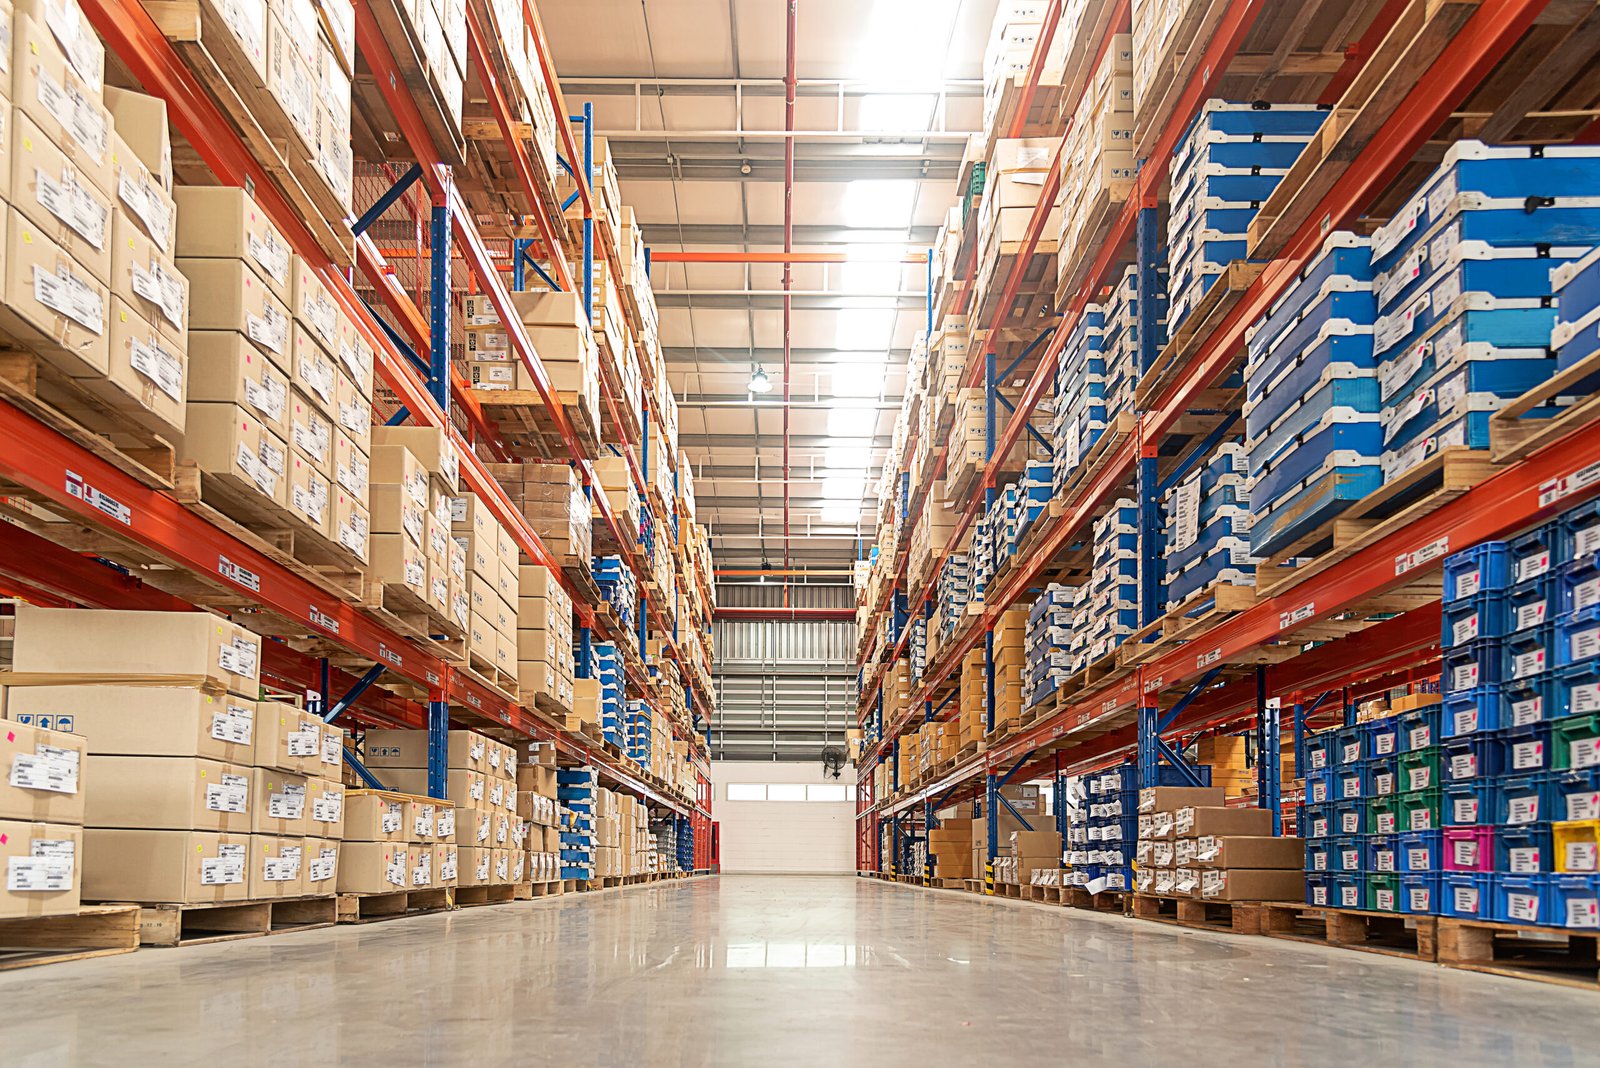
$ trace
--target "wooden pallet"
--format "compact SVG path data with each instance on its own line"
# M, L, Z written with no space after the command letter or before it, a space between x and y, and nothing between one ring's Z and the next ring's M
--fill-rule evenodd
M1561 985L1592 991L1600 989L1600 932L1567 930L1447 918L1439 918L1437 933L1437 962L1450 967Z
M0 920L0 971L131 952L139 948L139 907L132 905L88 905L75 914Z
M333 895L223 904L160 904L139 906L139 940L142 945L166 947L195 945L263 936L270 934L332 926L336 918L336 900Z
M454 888L454 905L458 907L468 907L507 903L523 899L519 897L519 890L528 884L517 884L506 883L469 886L459 886Z
M1074 886L1060 887L1061 905L1087 910L1121 914L1128 914L1132 895L1126 891L1103 891L1098 894L1092 894L1082 887Z
M1318 907L1292 903L1266 903L1261 906L1261 933L1268 936L1427 961L1435 960L1437 917Z
M362 924L436 912L453 907L455 890L451 888L430 888L430 889L358 894L354 893L339 894L336 899L336 922L343 924Z
M1188 370L1189 362L1266 268L1265 264L1233 261L1204 294L1195 306L1176 328L1161 349L1151 367L1140 379L1136 392L1136 406L1140 411L1153 408L1158 397ZM1191 408L1224 407L1228 399L1221 395L1207 396L1203 394L1191 404Z
M351 205L342 203L315 165L313 145L307 147L228 26L228 14L214 0L148 0L142 6L244 140L253 155L271 175L318 244L339 267L354 264L354 236L345 220ZM213 184L215 179L195 148L174 137L174 169L180 178L194 184Z
M1086 283L1093 285L1098 281L1088 279L1087 274L1114 225L1127 208L1127 202L1135 184L1131 181L1119 181L1107 184L1096 192L1092 200L1070 209L1083 220L1076 229L1062 235L1070 250L1069 256L1061 257L1054 285L1054 307L1064 308L1071 302L1076 290Z
M973 309L977 322L993 324L987 336L987 344L1006 342L1031 343L1051 322L1049 314L1054 304L1054 280L1059 238L1054 234L1042 234L1022 269L1019 287L1009 306L1001 308L1001 300L1026 246L1026 242L991 240L980 259L974 292Z
M168 490L174 485L177 457L175 446L164 436L138 425L128 413L138 406L131 396L118 401L119 390L108 380L75 379L65 374L44 358L26 349L7 347L0 350L0 397L84 447L88 451L147 486Z
M555 422L551 417L538 390L492 390L476 388L470 392L484 410L501 428L507 447L513 454L535 460L566 459L569 455ZM590 406L589 399L575 392L556 390L556 396L584 456L592 460L600 455L599 413Z
M599 880L591 879L568 879L563 881L563 893L577 893L600 889Z
M1432 512L1464 494L1496 472L1496 466L1486 451L1455 447L1444 450L1360 500L1329 521L1295 539L1258 565L1256 575L1258 600L1277 595L1364 547ZM1298 566L1289 565L1302 557L1314 558ZM1442 547L1438 554L1440 560L1447 553ZM1417 569L1425 575L1427 568Z
M1261 911L1259 902L1235 902L1204 900L1184 897L1169 897L1135 893L1132 900L1132 915L1137 918L1169 923L1192 928L1244 934L1259 934L1261 930Z
M1589 428L1600 416L1600 394L1592 380L1600 376L1600 353L1595 353L1566 369L1490 416L1491 457L1498 463L1506 463L1524 457L1569 434ZM1576 394L1582 398L1552 418L1524 418L1531 410L1547 404L1556 397Z

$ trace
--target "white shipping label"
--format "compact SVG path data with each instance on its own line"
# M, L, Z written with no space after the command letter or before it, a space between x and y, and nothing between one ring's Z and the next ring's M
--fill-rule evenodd
M1351 885L1340 885L1339 890L1340 906L1346 908L1355 908L1360 906L1360 887Z
M1394 793L1394 773L1390 772L1374 773L1374 792L1381 797Z
M154 185L146 180L143 174L122 166L119 170L118 183L118 197L131 213L141 221L152 240L163 253L169 251L171 235L171 218L167 205L162 195Z
M338 823L342 817L343 792L324 791L318 795L313 802L312 809L312 819L318 822L329 823Z
M1477 569L1459 574L1456 578L1455 595L1458 599L1473 596L1481 590L1481 571Z
M105 248L110 216L109 208L100 202L97 196L79 180L75 171L68 165L58 181L42 169L35 169L36 200L49 212L97 249Z
M320 732L315 725L307 725L288 733L285 737L287 754L292 757L305 757L317 755L319 751L320 739Z
M1515 770L1536 770L1544 767L1544 744L1541 740L1516 743L1512 746L1513 766Z
M1396 749L1397 737L1395 732L1385 731L1374 736L1375 750L1378 755L1389 755L1394 753Z
M1451 677L1452 689L1457 691L1474 688L1477 684L1479 673L1479 666L1476 661L1455 666L1451 671Z
M1600 548L1600 524L1596 524L1577 531L1574 536L1573 559L1577 559L1590 554Z
M249 777L224 773L220 782L207 784L205 805L208 810L232 813L242 813L248 811Z
M268 811L270 817L275 819L298 820L304 817L307 787L299 784L285 784L280 792L270 793Z
M1600 655L1600 628L1591 628L1586 630L1572 633L1570 637L1570 645L1571 661L1576 662L1595 657Z
M489 876L490 857L488 853L482 853L475 869L475 878L479 883L486 882Z
M1319 852L1313 858L1313 870L1323 871L1327 870L1327 854Z
M1384 872L1393 872L1395 868L1395 855L1393 850L1383 849L1376 852L1374 857L1376 870ZM1350 872L1360 871L1359 852L1355 850L1346 850L1341 865L1342 870Z
M440 880L444 882L454 881L457 877L457 858L454 851L446 854L440 865L439 874Z
M1314 837L1326 837L1327 833L1327 817L1319 816L1312 820L1313 834ZM1346 814L1351 816L1352 823L1358 819L1351 814ZM1346 832L1347 833L1354 833L1354 831Z
M1454 912L1465 915L1477 915L1479 910L1480 892L1476 887L1453 887Z
M499 807L504 805L504 789L502 783L497 782L489 793L489 803L493 806Z
M1600 737L1582 739L1576 739L1571 742L1569 748L1570 766L1574 768L1586 768L1600 765Z
M468 755L470 760L475 762L483 759L487 748L486 739L479 737L470 737ZM455 500L464 504L466 498L459 498ZM463 514L462 520L466 519Z
M1479 712L1476 706L1456 711L1451 719L1454 732L1459 735L1475 733L1478 729L1479 717ZM1456 778L1467 777L1457 773Z
M1375 894L1375 904L1378 911L1396 911L1395 892L1391 889L1378 889Z
M1479 801L1476 797L1454 798L1452 807L1453 811L1453 823L1464 825L1472 825L1478 822Z
M1543 708L1542 697L1536 697L1513 702L1512 707L1512 726L1522 726L1541 721Z
M1414 791L1429 788L1431 777L1431 768L1427 766L1408 768L1408 791Z
M1516 566L1516 574L1518 582L1546 574L1551 568L1551 552L1546 549L1518 560Z
M343 748L340 734L332 730L323 733L321 743L320 760L323 765L338 766L342 760Z
M38 303L71 320L98 335L105 333L105 312L104 297L90 285L77 277L64 267L53 273L39 265L33 265L34 297Z
M1600 602L1600 578L1588 580L1573 587L1572 592L1574 610L1582 610Z
M307 878L310 883L319 883L334 877L336 873L337 849L321 849L317 858L311 860L307 868Z
M1566 926L1570 928L1600 928L1600 898L1583 899L1576 898L1566 901Z
M75 843L70 839L33 839L30 844L30 855L10 857L8 863L6 890L16 892L49 892L72 890L76 852Z
M413 886L429 886L432 882L432 875L431 852L423 855L412 869L411 880Z
M434 833L434 805L418 805L414 817L413 834L418 837L432 837Z
M265 306L263 316L246 315L246 334L256 344L276 354L282 354L286 345L289 326L289 319L274 306Z
M56 793L73 794L78 792L80 754L77 749L36 743L34 755L20 754L14 757L8 781L11 786L20 789L39 790Z
M1477 777L1478 761L1475 753L1467 753L1455 754L1451 756L1449 766L1451 779L1467 779Z
M253 678L258 675L259 645L255 642L236 635L230 643L219 648L218 665L224 672Z
M1430 891L1425 887L1408 888L1408 911L1415 913L1428 913L1430 909Z
M104 162L109 143L109 129L97 100L92 100L74 85L63 85L41 66L36 82L38 101L51 116L64 127L69 135L98 164Z
M454 809L443 808L438 811L436 822L436 836L442 839L454 837L456 819Z
M265 881L291 881L297 877L300 864L298 857L291 859L286 856L272 857L267 855L263 860L262 876Z
M162 392L175 402L181 403L184 399L183 364L178 358L164 349L155 337L145 340L133 338L130 345L130 363L134 370L151 382Z
M1311 768L1320 770L1328 766L1327 755L1326 750L1321 749L1317 749L1310 754L1310 758Z
M1377 833L1383 834L1394 833L1397 825L1397 817L1395 813L1389 812L1379 812L1376 817Z
M469 790L469 794L472 800L481 801L484 796L484 784L482 779L474 779Z
M502 854L496 858L494 867L496 879L503 882L508 880L509 876L509 858Z
M249 743L253 737L253 726L254 710L253 706L226 704L222 710L213 713L210 733L213 739L230 743Z
M1349 742L1344 745L1342 749L1342 762L1348 764L1357 762L1360 758L1360 746L1359 742Z
M1454 864L1460 868L1473 869L1478 866L1479 843L1472 839L1464 839L1453 842L1453 852Z
M1453 644L1459 645L1464 644L1477 638L1479 634L1479 614L1475 612L1452 623L1452 634Z
M392 834L398 832L402 826L402 818L401 805L396 802L386 802L380 818L381 833Z
M1539 896L1534 894L1512 892L1507 894L1507 910L1512 919L1523 922L1531 923L1537 921L1539 913Z
M1360 817L1360 812L1342 812L1340 815L1341 827L1341 833L1346 834L1354 834L1359 833Z
M1410 811L1409 829L1414 831L1432 829L1432 817L1431 810L1425 806Z
M275 232L269 230L261 237L251 233L247 242L247 250L250 257L279 285L287 284L290 259L290 251L287 245L279 240Z
M1546 617L1546 603L1543 599L1529 604L1517 606L1515 610L1515 629L1520 631L1543 623Z
M1427 247L1419 245L1408 253L1395 267L1379 276L1375 288L1380 306L1387 306L1407 286L1419 277L1423 264L1427 261L1428 252Z
M1412 871L1424 872L1432 870L1430 850L1423 848L1412 848L1408 850L1408 860L1409 866Z
M1517 797L1508 798L1508 814L1506 822L1512 825L1521 825L1537 822L1539 815L1539 799L1536 794Z
M1593 873L1600 870L1600 850L1595 842L1567 842L1565 850L1565 871L1577 873Z
M408 885L407 856L404 852L397 851L391 859L385 870L385 879L389 884L404 888Z
M1544 650L1541 648L1516 655L1513 661L1513 679L1520 679L1530 677L1543 671L1545 667L1546 656Z
M1408 733L1410 749L1414 751L1426 748L1432 744L1431 733L1431 726L1424 724L1424 725L1412 728Z

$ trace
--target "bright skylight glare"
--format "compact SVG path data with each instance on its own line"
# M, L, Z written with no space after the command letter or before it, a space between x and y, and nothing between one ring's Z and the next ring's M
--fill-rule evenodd
M846 400L831 407L828 416L828 434L832 436L857 438L876 433L879 412L875 406L859 401L854 402Z
M820 511L820 518L822 523L830 525L855 525L859 520L862 511L858 505L831 504Z
M835 316L835 344L842 350L875 352L885 350L890 346L895 323L895 310L886 308L847 308L839 311Z
M864 131L893 133L928 130L938 98L936 94L910 93L872 93L861 97L858 118L860 126Z
M834 397L862 398L877 397L883 392L885 380L885 369L882 356L875 361L863 361L846 364L835 364L828 374L830 381L827 392Z
M858 442L841 442L831 445L824 451L823 466L829 470L864 471L870 466L871 452L869 441L865 439Z
M831 475L822 480L822 496L829 501L845 501L860 502L865 491L865 478L859 475Z
M846 293L897 293L901 287L904 265L900 262L905 249L880 245L851 245L846 248L847 261L839 267L839 288Z
M905 92L938 87L942 79L954 17L960 5L958 0L872 0L855 65L861 76L890 91Z
M887 229L897 229L909 226L917 190L917 182L913 180L864 179L849 182L846 187L843 207L846 222L848 226Z

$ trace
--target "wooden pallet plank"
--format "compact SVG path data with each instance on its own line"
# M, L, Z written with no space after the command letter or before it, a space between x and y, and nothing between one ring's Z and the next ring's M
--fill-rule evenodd
M139 948L139 907L132 905L92 905L81 908L76 914L0 920L0 971L130 952Z

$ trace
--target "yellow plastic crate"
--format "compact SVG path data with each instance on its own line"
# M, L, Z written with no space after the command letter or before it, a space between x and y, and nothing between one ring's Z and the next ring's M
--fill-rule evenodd
M1589 874L1600 872L1600 820L1585 820L1581 821L1560 821L1552 823L1556 872L1561 873Z

